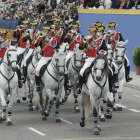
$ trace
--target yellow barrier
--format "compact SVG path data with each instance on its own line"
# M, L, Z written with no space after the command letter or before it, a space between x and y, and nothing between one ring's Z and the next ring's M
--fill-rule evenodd
M13 36L14 30L8 30L7 28L8 33L7 34L7 39L9 39L13 41L16 41L16 38L13 38ZM4 29L0 29L1 30L6 30Z

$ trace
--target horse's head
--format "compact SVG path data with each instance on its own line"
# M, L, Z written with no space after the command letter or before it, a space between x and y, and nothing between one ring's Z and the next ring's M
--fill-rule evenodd
M123 63L124 59L125 51L126 51L126 47L125 47L128 41L127 39L124 43L124 41L116 42L116 47L114 53L114 57L119 65L121 65Z
M14 72L17 70L17 46L9 46L8 45L7 50L4 57L4 63L5 63L9 66L11 67Z
M108 73L108 63L107 58L105 53L101 52L101 54L100 52L96 58L95 57L93 64L94 62L94 68L93 66L94 74L94 75L97 81L101 81L104 75Z
M65 53L67 54L69 50L70 46L69 43L62 43L60 46L60 48L65 48L66 49Z
M35 48L35 59L39 61L41 58L41 52L42 54L41 47L39 46Z
M58 70L58 74L59 72L60 76L63 76L65 72L65 65L66 51L65 46L64 48L58 49L56 49L53 57L53 60L52 60L54 64Z
M112 45L113 44L107 44L108 52L107 57L109 66L111 64L113 56Z
M74 61L75 65L77 68L81 68L82 66L83 57L84 53L82 49L81 51L79 48L80 45L78 44L74 44L75 48L74 46Z

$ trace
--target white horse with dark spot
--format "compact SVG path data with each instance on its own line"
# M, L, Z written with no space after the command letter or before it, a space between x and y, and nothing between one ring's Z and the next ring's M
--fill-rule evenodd
M93 67L92 64L90 69L89 67L89 72L86 84L83 85L82 92L81 102L82 108L82 115L80 125L82 127L86 126L85 125L85 114L88 118L92 111L94 123L95 124L94 129L94 135L98 135L100 134L99 131L101 131L98 120L99 116L100 100L102 97L106 102L107 100L107 105L106 118L111 118L112 116L112 112L110 112L111 102L113 102L113 97L111 93L109 92L108 77L108 63L105 52L104 51L100 51L100 52L96 58L92 61Z
M56 103L56 110L55 114L56 118L56 122L60 122L59 113L59 100L61 96L62 90L63 85L64 87L64 78L65 68L65 64L66 52L65 54L66 49L67 48L63 47L60 49L56 49L54 54L49 64L48 64L45 72L41 79L42 81L43 86L42 87L42 93L39 93L40 98L40 102L42 113L42 120L46 120L49 115L50 112L53 104L54 104L54 100Z
M75 45L73 46L75 46L74 49L72 58L70 59L67 65L68 67L68 75L70 82L70 84L73 89L73 93L75 93L76 87L77 82L79 77L79 73L82 67L83 57L84 59L84 54L83 50L80 50L79 47L81 45L77 44ZM75 112L80 112L79 104L78 103L77 95L74 94L75 101L74 103L75 107L74 105ZM68 95L67 91L65 91L65 96L63 100L61 101L66 102L69 94Z
M4 57L2 64L0 66L0 99L2 106L2 112L0 120L5 121L7 118L7 125L12 125L11 117L13 102L14 102L14 98L16 94L18 86L18 79L16 71L17 71L17 47L15 46L8 46L6 51ZM7 102L6 104L7 96L10 95L10 101L8 105L8 114L6 117L6 112Z

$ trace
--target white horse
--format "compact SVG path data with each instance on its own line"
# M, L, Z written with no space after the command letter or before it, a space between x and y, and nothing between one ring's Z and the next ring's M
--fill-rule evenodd
M79 47L81 45L77 44L75 45L74 46L74 54L70 60L69 61L67 65L68 67L68 75L70 82L71 87L73 87L73 93L75 93L76 88L76 84L78 80L80 70L82 66L83 58L84 54L83 50L80 50ZM75 102L74 101L75 107L74 105L75 112L80 112L77 96L77 95L74 94ZM65 92L65 96L63 100L61 100L65 103L67 100L69 93L68 94L66 90Z
M26 63L29 63L27 69L27 82L29 90L28 99L28 101L29 111L33 111L32 104L33 106L32 102L34 89L35 83L35 75L33 73L34 70L36 65L41 58L41 50L40 46L36 47L34 50L34 54L32 54L31 58L28 59L32 59L28 61L31 61ZM26 86L26 84L24 85ZM26 89L28 88L24 88Z
M0 67L0 99L2 106L2 112L0 120L1 120L5 121L7 117L7 125L12 125L11 116L13 103L15 94L16 94L18 86L18 80L17 73L15 72L17 69L17 46L9 46L8 45L7 50L5 53L3 61ZM6 118L6 111L7 103L6 105L7 95L10 95L10 101L8 105L8 115Z
M122 97L122 89L124 84L125 78L125 72L124 63L124 59L126 48L127 47L125 47L128 41L127 39L124 43L124 41L116 42L116 47L114 51L114 60L119 69L118 72L118 83L119 87L118 92L118 102L117 107L119 111L122 111L121 101Z
M112 112L110 112L111 102L113 102L113 97L111 93L109 92L108 77L108 64L106 56L105 56L103 51L101 51L98 56L94 59L93 63L91 64L95 65L90 69L92 71L89 71L90 73L88 77L87 83L83 85L82 92L81 102L82 108L82 115L80 125L82 127L86 126L85 125L85 115L86 113L86 117L92 112L94 119L94 125L95 123L94 131L94 135L99 135L100 133L98 132L102 130L101 129L98 122L99 113L100 103L100 99L103 98L106 102L107 100L107 107L106 118L111 118L112 116Z
M39 93L40 98L40 102L42 113L42 120L46 120L49 115L51 109L53 104L54 104L54 99L56 102L56 113L55 111L56 118L56 122L60 122L59 113L59 101L64 83L65 64L66 52L65 54L66 49L64 46L63 48L56 50L52 58L50 63L48 65L44 74L41 79L44 86L42 88L42 94Z
M29 41L27 41L27 45L25 50L24 53L20 54L17 59L18 59L17 63L20 70L21 70L21 74L23 75L23 69L24 59L27 54L29 50L30 45ZM23 91L22 100L25 101L26 99L26 95L28 91L27 90L27 81L24 85L23 83ZM17 91L17 96L16 94L17 103L20 103L20 97L19 99L18 89Z

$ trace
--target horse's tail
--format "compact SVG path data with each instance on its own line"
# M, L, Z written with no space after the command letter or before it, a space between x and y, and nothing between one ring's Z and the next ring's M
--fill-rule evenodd
M85 95L85 116L86 120L88 120L89 121L91 117L91 115L93 111L92 112L92 107L90 99L90 96L86 94Z

